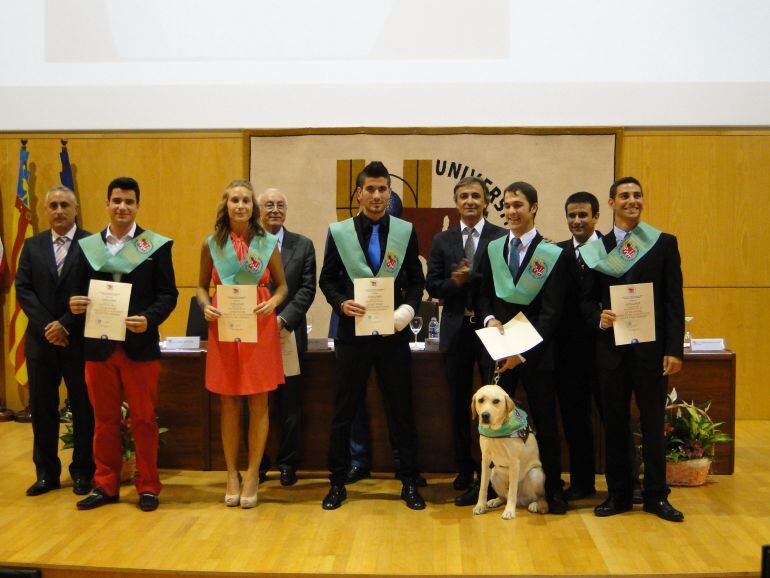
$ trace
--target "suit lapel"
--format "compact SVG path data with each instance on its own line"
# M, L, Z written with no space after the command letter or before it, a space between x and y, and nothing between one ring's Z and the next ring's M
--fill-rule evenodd
M481 261L481 259L492 234L492 228L490 225L489 221L485 221L479 240L474 257L472 271L476 272Z
M284 228L284 236L283 241L281 247L281 257L284 268L288 264L292 257L295 251L296 247L296 236Z
M41 245L40 249L43 254L49 270L54 280L58 280L58 273L56 267L52 233L39 237Z
M76 255L79 250L79 247L75 247L80 239L86 236L81 229L76 229L73 239L71 243L60 273L57 278L57 284L61 283L68 273L76 259Z

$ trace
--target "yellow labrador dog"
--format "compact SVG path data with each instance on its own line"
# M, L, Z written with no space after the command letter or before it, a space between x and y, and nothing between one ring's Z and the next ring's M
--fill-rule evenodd
M502 388L496 385L487 385L480 388L473 397L471 407L472 416L479 419L480 446L482 455L482 463L479 496L473 514L484 514L488 508L495 508L506 503L502 518L507 520L515 517L517 504L532 512L546 514L548 510L544 487L545 476L539 457L538 445L533 433L526 425L526 414L516 408L513 401ZM490 480L498 498L487 501L488 487Z

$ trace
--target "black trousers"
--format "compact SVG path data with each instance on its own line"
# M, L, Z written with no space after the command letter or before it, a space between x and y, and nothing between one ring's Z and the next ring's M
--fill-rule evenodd
M554 371L541 369L535 366L532 362L528 361L506 372L500 377L500 384L511 397L515 399L515 391L520 381L526 391L530 412L530 416L534 424L539 448L540 457L546 479L545 483L546 497L549 498L562 490L561 469L561 453L557 419L557 407Z
M411 354L408 342L389 337L364 337L352 342L335 341L335 391L328 460L331 484L343 485L350 462L350 439L351 425L365 395L368 377L374 366L382 394L394 450L398 451L397 475L402 479L412 479L416 473L415 429L411 393Z
M84 360L73 360L59 354L55 358L43 360L28 359L27 366L30 389L30 405L33 433L33 460L35 464L37 479L59 480L61 473L61 462L58 456L58 449L60 422L59 405L59 385L64 378L73 419L74 445L72 459L69 469L72 479L92 480L94 474L93 447L94 421L93 410L88 397L84 373Z
M602 395L606 452L606 477L609 493L621 501L627 501L631 499L634 478L629 447L632 443L630 427L630 399L633 392L639 412L642 435L642 457L644 465L643 495L645 500L665 499L669 492L666 482L665 459L664 418L668 379L662 375L661 365L651 366L640 363L629 348L618 367L613 369L599 368L599 379Z
M273 395L277 408L281 429L279 447L276 462L280 469L297 469L299 461L299 448L301 417L301 401L302 375L285 377L285 383L279 386ZM260 472L267 472L271 466L271 459L265 452L260 465Z
M470 407L473 390L473 375L474 367L478 367L482 385L490 383L492 362L468 317L464 317L460 332L450 349L443 354L444 367L451 394L454 451L458 473L471 473L479 470L479 464L472 458L471 449L472 444Z
M570 486L588 490L595 487L595 454L594 450L592 414L594 398L599 405L598 387L598 378L593 348L583 348L578 342L567 344L559 344L557 351L559 352L556 385L562 422L569 453Z

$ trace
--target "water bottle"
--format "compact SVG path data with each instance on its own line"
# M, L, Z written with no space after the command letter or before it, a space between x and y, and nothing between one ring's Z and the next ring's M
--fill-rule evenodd
M428 328L428 339L438 342L439 340L439 322L435 316L431 318Z

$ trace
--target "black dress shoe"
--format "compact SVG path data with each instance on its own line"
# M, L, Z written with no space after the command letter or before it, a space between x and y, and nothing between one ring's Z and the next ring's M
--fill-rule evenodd
M476 482L467 490L461 494L455 497L454 501L455 505L460 507L467 506L475 505L478 500L479 489L480 487L478 482Z
M632 505L630 501L621 501L612 496L610 496L601 504L594 508L594 514L598 517L606 517L611 516L632 510Z
M352 484L363 479L371 478L371 471L368 469L353 465L349 469L346 476L346 484Z
M426 506L423 497L421 496L415 483L404 484L401 493L401 499L406 502L407 507L414 510L423 510Z
M112 503L117 503L119 499L119 495L111 496L107 496L105 492L100 488L96 487L91 492L85 499L79 501L76 505L78 510L88 510Z
M44 494L52 490L60 489L60 482L56 480L41 479L37 481L26 490L26 496L36 496Z
M150 492L142 492L139 496L139 501L138 505L141 510L147 512L153 511L157 509L159 505L159 500L158 495Z
M682 522L684 519L684 514L676 509L669 503L667 499L664 498L659 500L648 501L644 503L643 508L644 511L654 514L667 521L676 522Z
M329 491L322 502L322 508L325 510L333 510L339 508L347 497L346 489L344 485L332 485Z
M470 488L473 484L474 476L473 472L460 472L455 478L453 482L453 488L458 491L462 490L466 490Z
M572 501L579 500L595 495L596 491L594 487L587 488L571 486L564 492L565 496L568 501Z
M82 479L84 478L76 478L73 482L73 493L77 495L85 495L89 494L92 488L92 484L90 480Z
M280 484L283 486L291 486L297 483L297 478L296 469L292 467L286 467L284 468L280 468Z
M568 502L564 491L560 490L549 497L547 497L548 506L550 514L561 515L565 515L568 508Z

